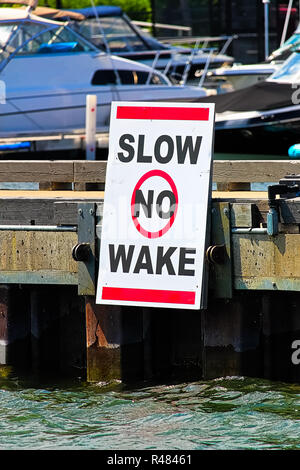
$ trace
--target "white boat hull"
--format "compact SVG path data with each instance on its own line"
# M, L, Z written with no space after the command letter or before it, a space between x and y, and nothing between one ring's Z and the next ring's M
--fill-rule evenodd
M6 84L6 104L0 104L0 138L37 133L65 132L85 128L86 104L86 95L92 94L97 96L97 129L108 130L109 126L111 101L193 101L206 95L205 91L197 87L149 84L133 85L122 84L92 85L92 79L97 70L105 71L113 69L112 60L115 67L127 70L134 64L124 59L118 58L113 59L103 55L97 57L78 53L78 57L60 56L52 57L48 56L17 58L10 62L4 70L0 77ZM145 67L140 64L135 64L136 69L144 71ZM33 70L38 70L38 74L34 75ZM72 61L72 65L68 66L68 60ZM79 70L75 75L74 70ZM80 70L85 70L82 75Z

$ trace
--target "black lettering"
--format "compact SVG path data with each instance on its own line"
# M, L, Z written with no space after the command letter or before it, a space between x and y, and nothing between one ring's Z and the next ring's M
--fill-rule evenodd
M152 156L148 156L144 155L144 145L145 135L139 135L138 142L137 158L137 162L146 163L151 163L152 161Z
M162 219L167 219L171 218L175 211L176 203L174 192L166 190L164 191L163 191L158 195L157 200L156 208L158 216ZM162 209L162 205L163 201L165 198L169 198L170 204L169 208L165 213Z
M174 144L173 140L170 136L166 135L162 135L156 140L154 148L154 154L155 158L158 162L163 164L167 163L172 159L174 152ZM161 145L165 142L166 142L168 146L167 152L165 156L161 155Z
M127 256L125 250L125 245L119 245L117 251L116 255L115 252L115 245L110 244L109 247L109 252L110 262L111 272L116 272L118 269L118 267L121 259L122 269L123 273L128 273L130 269L133 254L134 250L134 245L129 245Z
M129 153L125 157L124 153L118 152L118 157L120 161L125 163L129 162L133 159L134 155L134 147L124 141L127 140L130 142L134 142L135 141L133 135L129 134L125 134L120 137L119 141L119 145L121 149L122 149Z
M176 250L178 248L174 247L170 247L164 254L164 247L158 247L157 250L157 259L156 270L156 274L162 274L162 270L165 265L169 275L175 275L175 271L171 260L171 257Z
M152 208L153 204L154 192L153 190L149 190L148 193L148 201L145 200L142 190L136 190L135 202L134 209L134 216L138 218L140 214L139 207L141 204L147 218L151 218L152 216Z
M192 136L187 136L184 141L184 143L182 146L182 137L180 136L176 136L177 151L178 157L178 163L181 164L185 163L185 161L187 153L189 153L190 161L191 164L196 164L198 159L199 154L202 140L202 136L197 136L195 146L194 148L193 143Z
M195 271L191 269L191 270L184 268L188 264L194 264L195 260L194 258L187 258L186 255L190 254L194 254L196 253L196 249L194 249L180 248L179 263L178 275L189 276L194 276L195 272Z
M142 246L135 266L134 273L138 273L143 269L147 270L147 274L153 274L153 269L152 264L149 247L147 246Z

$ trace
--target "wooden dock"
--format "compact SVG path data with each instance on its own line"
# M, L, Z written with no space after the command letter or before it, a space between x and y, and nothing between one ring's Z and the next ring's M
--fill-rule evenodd
M40 132L30 135L18 136L14 136L3 138L0 137L0 157L5 158L36 159L38 156L56 159L69 155L71 159L80 158L85 158L86 146L86 129L78 129L70 132L62 132L47 134ZM107 129L102 128L95 135L95 144L98 155L107 155L109 135Z
M119 379L125 382L143 380L202 379L230 375L244 375L300 382L300 366L292 361L293 347L300 338L300 199L298 195L276 199L279 219L277 233L268 234L269 201L267 192L250 191L250 182L267 182L274 184L287 175L300 175L300 161L214 161L213 177L218 189L213 192L211 211L211 241L206 260L209 276L208 309L195 311L95 305L95 297L101 236L101 220L105 183L106 162L101 161L0 161L0 182L37 183L39 190L0 190L0 364L39 374L48 373L79 376L90 382Z

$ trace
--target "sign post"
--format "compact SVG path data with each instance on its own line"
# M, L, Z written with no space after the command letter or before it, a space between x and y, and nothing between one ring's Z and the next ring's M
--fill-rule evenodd
M214 125L214 104L113 102L111 113L109 152L107 169L96 304L108 304L196 309L203 308L203 278L207 228L207 212L211 188L211 174Z

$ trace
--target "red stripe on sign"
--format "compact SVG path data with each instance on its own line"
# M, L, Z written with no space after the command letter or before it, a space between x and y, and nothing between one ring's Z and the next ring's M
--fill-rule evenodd
M102 299L105 300L133 301L160 303L187 304L195 304L195 292L181 291L156 290L150 289L116 288L118 287L103 287L102 292Z
M209 108L179 107L146 107L124 106L117 106L117 119L149 119L156 120L194 120L209 121Z

